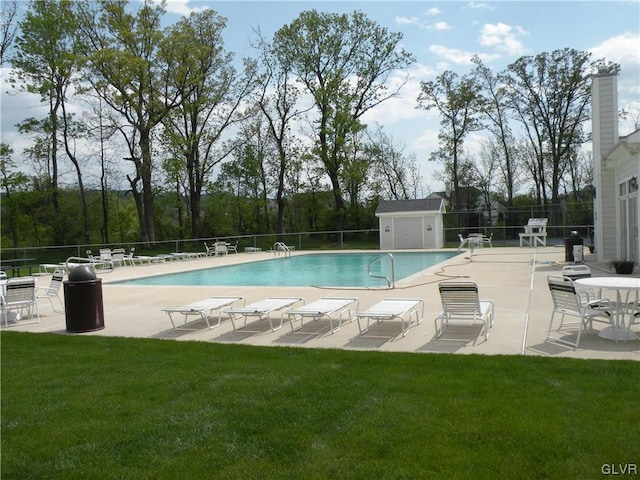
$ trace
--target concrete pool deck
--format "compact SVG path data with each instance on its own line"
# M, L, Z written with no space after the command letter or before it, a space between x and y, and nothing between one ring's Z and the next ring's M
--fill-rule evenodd
M120 267L110 273L98 274L102 281L105 328L94 332L73 334L164 339L170 340L233 343L249 345L306 347L426 353L499 354L554 356L597 359L623 359L640 360L640 340L616 341L599 338L596 332L606 325L594 323L595 332L582 335L579 350L546 340L552 304L547 284L547 275L560 273L565 263L564 246L551 246L544 248L499 247L464 251L449 261L397 282L394 289L371 288L253 287L136 286L112 284L116 281L166 273L172 273L272 258L272 252L250 254L242 253L157 264ZM414 322L405 338L400 336L400 321L387 321L373 325L367 334L360 335L357 320L343 322L341 329L332 335L328 320L307 321L300 330L293 332L286 320L281 329L272 333L268 321L257 321L250 317L246 328L235 330L226 315L218 328L208 329L205 322L192 315L184 326L180 317L175 330L163 308L188 304L211 296L244 296L249 303L276 296L303 297L307 303L325 296L358 298L361 311L386 298L419 298L424 300L424 321L417 326ZM447 327L440 338L436 338L434 320L442 308L437 285L442 280L462 278L474 281L479 285L481 298L494 300L495 306L495 322L486 342L480 332L480 325ZM2 327L2 331L46 332L66 334L66 315L54 312L47 300L39 300L41 323ZM595 276L612 276L605 265L595 263L588 254L585 260ZM48 286L51 275L37 276L37 287ZM281 315L277 311L272 317L279 323ZM293 255L322 252L295 251ZM640 324L633 327L635 334L640 333ZM572 330L562 331L572 339Z

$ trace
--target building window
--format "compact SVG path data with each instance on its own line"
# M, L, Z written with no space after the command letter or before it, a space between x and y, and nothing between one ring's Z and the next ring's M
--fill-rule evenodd
M626 189L626 183L624 182L619 184L619 193L620 197L621 197L625 196L627 192Z
M638 242L638 191L637 178L633 177L626 182L619 184L619 216L620 225L619 240L619 254L622 259L626 259L639 261Z

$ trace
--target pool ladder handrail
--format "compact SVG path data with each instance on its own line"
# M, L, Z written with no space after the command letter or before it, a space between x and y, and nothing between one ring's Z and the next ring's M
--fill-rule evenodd
M369 277L374 278L380 278L386 280L388 288L395 288L395 261L393 255L388 252L383 254L376 258L370 261L368 267L368 273ZM381 275L375 275L371 273L371 267L374 263L382 260L382 259L387 256L390 258L391 264L391 280L389 277Z
M98 270L102 273L109 273L114 271L114 264L112 261L104 260L93 260L88 258L72 256L67 258L64 264L64 267L67 273L72 269L71 266L87 265L95 271Z
M273 248L274 252L274 256L279 256L280 252L282 252L286 256L290 256L291 254L291 250L287 245L282 242L275 242Z

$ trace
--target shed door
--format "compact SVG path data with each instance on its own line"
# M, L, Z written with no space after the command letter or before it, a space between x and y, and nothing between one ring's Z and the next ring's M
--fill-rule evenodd
M422 221L422 217L401 217L397 218L394 218L394 249L423 248Z

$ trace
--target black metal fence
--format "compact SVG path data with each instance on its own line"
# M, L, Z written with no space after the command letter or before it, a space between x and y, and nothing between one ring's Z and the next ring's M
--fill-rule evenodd
M2 268L11 276L39 273L41 264L56 264L64 261L70 257L87 257L87 250L97 255L99 248L124 248L128 251L134 247L136 255L145 255L166 254L176 252L192 252L205 251L204 242L211 243L221 240L237 245L237 252L243 252L246 247L257 247L264 251L272 250L275 242L281 241L300 250L375 249L379 248L379 229L374 229L286 233L281 235L271 234L259 234L214 238L178 239L155 242L150 246L140 242L101 244L83 244L59 246L10 248L0 249ZM445 230L445 247L456 247L459 243L457 234L482 233L488 236L493 234L493 246L514 246L519 244L519 235L529 217L520 225L448 226ZM561 225L547 224L548 244L562 244L572 231L577 231L584 240L585 245L592 244L593 224Z

